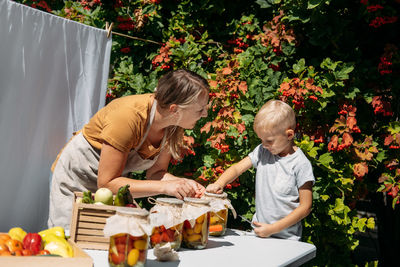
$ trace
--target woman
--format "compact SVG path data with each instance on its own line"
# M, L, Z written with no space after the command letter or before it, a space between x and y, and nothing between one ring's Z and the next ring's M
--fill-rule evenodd
M177 177L167 172L168 167L171 157L178 160L183 144L183 135L184 129L192 129L199 119L207 116L209 86L206 80L197 74L187 70L177 70L167 74L160 79L155 93L122 97L114 100L97 112L85 126L71 140L62 151L55 163L53 173L50 196L49 227L58 226L69 228L74 191L85 191L89 190L93 192L102 187L108 188L115 194L121 186L129 184L131 192L134 198L163 194L173 196L182 199L187 196L198 197L204 192L205 188L193 180ZM137 180L126 178L131 171L147 170L146 175L147 180Z

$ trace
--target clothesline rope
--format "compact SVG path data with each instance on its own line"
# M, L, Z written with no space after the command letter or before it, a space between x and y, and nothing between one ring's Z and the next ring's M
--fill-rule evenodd
M111 33L113 34L127 38L128 38L141 41L152 43L159 45L162 45L162 43L151 40L141 38L120 33L113 31L112 31L113 23L114 25L113 21L110 25L107 21L106 24L107 38L109 38L111 34Z

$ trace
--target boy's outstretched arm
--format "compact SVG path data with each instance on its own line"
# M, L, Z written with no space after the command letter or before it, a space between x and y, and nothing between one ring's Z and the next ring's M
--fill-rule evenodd
M307 216L311 212L312 204L312 182L307 182L299 188L299 206L295 209L289 214L285 217L278 221L272 224L261 223L257 222L252 223L257 227L253 230L258 236L263 237L267 237L271 235L279 232L293 225L301 220Z
M234 180L244 172L253 166L249 156L244 157L242 160L228 168L218 179L216 182L207 186L206 191L212 193L222 193L224 188L226 185Z

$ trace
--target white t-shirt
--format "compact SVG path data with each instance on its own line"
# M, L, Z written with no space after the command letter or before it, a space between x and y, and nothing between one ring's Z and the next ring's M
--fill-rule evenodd
M299 188L309 181L315 182L311 164L300 148L299 148L292 154L282 157L272 154L265 148L259 144L249 155L253 165L256 169L256 193L255 200L256 212L253 217L253 221L271 224L285 217L299 206ZM287 239L300 240L302 232L301 221L272 236Z

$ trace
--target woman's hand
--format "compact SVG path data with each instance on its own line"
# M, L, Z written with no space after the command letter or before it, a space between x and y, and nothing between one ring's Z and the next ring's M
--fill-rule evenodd
M223 188L217 183L212 183L214 184L209 184L206 189L206 191L212 193L221 194L223 192Z
M168 195L174 196L179 199L183 199L185 197L200 197L203 193L205 189L204 188L204 187L193 180L188 179L184 178L178 178L174 179L167 179L163 180L165 184L165 193Z
M256 227L254 228L254 232L255 232L257 236L262 237L268 237L275 233L275 227L271 224L269 224L257 222L254 221L253 223Z
M199 198L203 195L205 191L205 187L197 182L191 179L183 178L179 178L186 180L190 185L194 191L195 192L194 195L190 196L191 197Z

